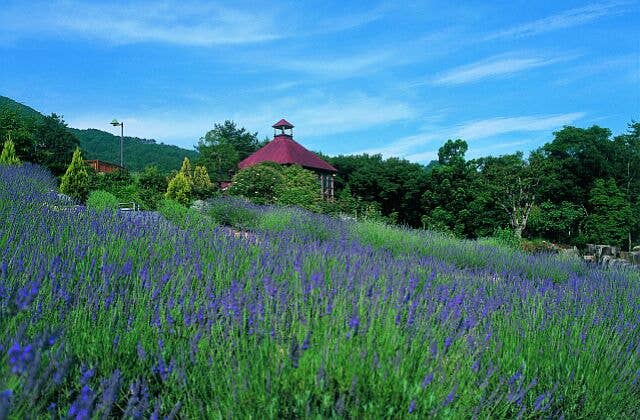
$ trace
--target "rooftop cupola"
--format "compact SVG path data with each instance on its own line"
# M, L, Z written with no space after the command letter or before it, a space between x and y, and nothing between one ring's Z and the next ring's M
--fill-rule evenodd
M279 135L285 135L291 137L293 137L293 130L294 126L290 123L284 119L281 119L281 120L277 122L272 126L274 129L274 137L275 137ZM280 132L277 131L279 130Z

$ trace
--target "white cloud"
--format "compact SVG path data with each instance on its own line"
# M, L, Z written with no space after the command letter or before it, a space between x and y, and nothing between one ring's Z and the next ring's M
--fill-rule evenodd
M492 33L484 38L486 40L491 40L499 38L518 38L537 35L543 33L576 26L584 24L604 16L616 14L624 13L629 2L613 1L593 4L577 8L570 9L560 13Z
M356 131L399 121L411 119L415 114L413 109L405 103L361 94L351 94L340 100L328 99L319 95L280 99L231 112L225 109L202 110L178 113L174 111L158 110L141 114L122 112L117 118L124 122L125 135L146 138L190 148L202 136L217 123L230 119L251 131L259 131L260 138L271 135L271 124L283 117L295 124L295 134L302 139ZM115 114L92 113L73 117L67 119L69 125L78 128L94 128L114 132L109 124Z
M561 114L537 116L511 117L499 117L464 123L451 131L450 138L460 138L471 141L509 133L520 132L532 132L556 129L564 125L570 124L586 115L580 112Z
M237 44L262 42L281 38L285 35L278 26L273 14L263 9L252 12L224 6L213 2L175 1L168 0L161 2L134 2L124 5L101 4L73 1L56 1L49 3L30 4L28 10L22 5L15 7L6 7L0 11L0 24L12 32L68 34L100 39L117 44L125 44L143 42L157 42L175 44L203 46L225 44Z
M452 69L439 76L432 79L431 83L435 85L455 85L469 83L488 78L507 75L535 68L549 65L572 58L573 57L524 57L500 55Z
M336 79L351 77L378 70L382 67L386 67L399 64L392 59L392 54L388 52L371 52L373 53L356 54L345 57L328 57L320 59L296 59L280 60L276 63L268 63L271 65L280 65L285 69L299 71L317 76Z
M585 116L581 111L572 113L515 117L498 117L466 122L446 128L438 127L410 136L399 139L384 147L365 149L355 153L381 154L386 157L393 156L403 157L413 161L425 161L430 160L437 156L437 148L448 139L455 139L460 138L469 142L496 137L507 134L550 132L563 126L571 124ZM497 142L490 147L476 150L471 143L470 148L470 154L476 155L484 151L490 152L499 149L518 146L527 142L520 140L515 142ZM425 146L431 146L430 149L425 150Z

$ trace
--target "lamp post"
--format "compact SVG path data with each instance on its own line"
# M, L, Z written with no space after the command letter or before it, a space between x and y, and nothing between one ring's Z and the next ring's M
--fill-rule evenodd
M123 157L123 129L124 125L123 122L118 122L118 120L114 118L110 124L115 127L118 126L122 127L121 128L120 145L120 166L124 168Z

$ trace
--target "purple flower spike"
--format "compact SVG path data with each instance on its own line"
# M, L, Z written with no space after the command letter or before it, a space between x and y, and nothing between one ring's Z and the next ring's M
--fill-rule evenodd
M408 413L411 414L415 411L416 407L416 402L415 400L411 400L410 405L409 403Z

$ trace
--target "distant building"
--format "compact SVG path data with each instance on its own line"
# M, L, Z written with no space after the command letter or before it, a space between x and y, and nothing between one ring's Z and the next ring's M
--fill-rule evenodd
M319 179L321 192L324 198L333 198L334 194L334 176L338 171L331 165L293 140L293 125L283 118L272 126L274 129L274 139L238 164L240 169L246 168L264 162L273 162L284 165L298 165L317 174Z
M103 161L97 160L85 160L85 163L90 167L97 173L107 173L114 172L118 170L124 170L125 168L119 165Z

